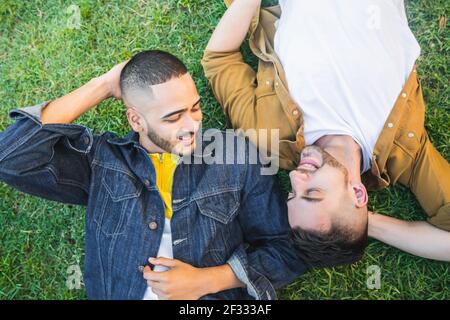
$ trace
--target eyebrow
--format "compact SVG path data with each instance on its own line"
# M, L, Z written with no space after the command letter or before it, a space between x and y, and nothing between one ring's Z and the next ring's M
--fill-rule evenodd
M161 119L166 119L174 115L178 114L183 113L189 109L187 108L182 108L184 109L180 109L176 111L170 113L162 117ZM192 108L196 106L200 103L201 99L200 97L192 106Z

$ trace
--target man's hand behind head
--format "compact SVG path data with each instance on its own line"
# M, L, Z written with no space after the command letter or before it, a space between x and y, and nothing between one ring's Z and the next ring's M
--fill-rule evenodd
M122 98L120 86L120 78L121 72L126 64L129 62L125 61L115 66L109 71L101 76L99 78L106 83L109 91L109 97L113 97L119 100L123 99Z

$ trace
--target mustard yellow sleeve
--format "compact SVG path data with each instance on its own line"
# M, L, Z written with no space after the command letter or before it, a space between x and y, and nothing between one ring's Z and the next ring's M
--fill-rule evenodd
M450 232L450 204L445 205L439 209L436 215L428 219L429 223L430 223L439 228Z
M423 146L415 162L412 177L410 183L411 190L415 195L422 207L429 217L428 222L437 227L444 230L450 231L450 165L442 155L438 152L429 139L427 134L425 134Z
M239 128L246 129L255 127L255 123L256 118L254 114L256 79L256 72L247 64L243 60L243 56L239 51L235 52L217 52L205 51L202 61L204 72L208 80L214 94L234 128Z

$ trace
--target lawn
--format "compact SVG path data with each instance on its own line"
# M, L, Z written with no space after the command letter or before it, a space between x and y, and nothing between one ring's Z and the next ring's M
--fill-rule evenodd
M55 98L74 89L118 63L145 49L158 48L172 52L185 61L194 77L203 98L204 127L226 128L226 121L205 80L200 63L202 52L214 27L224 11L224 5L219 0L138 0L110 1L79 0L71 2L52 0L21 1L1 0L0 6L0 132L12 122L6 117L9 110ZM84 288L70 290L66 284L69 267L75 265L83 266L84 208L58 204L22 194L0 182L0 299L86 299ZM311 271L279 292L282 299L450 299L450 265L414 257L372 240L363 260L352 266ZM427 109L426 125L432 141L446 159L450 159L450 112L449 57L450 51L449 30L443 18L450 16L450 2L446 0L416 0L407 2L407 11L411 27L422 48L422 55L419 66ZM369 209L407 219L424 219L424 215L413 196L406 188L396 186L370 195ZM108 130L126 134L129 130L121 103L107 101L81 118L78 123L92 127L96 133ZM368 289L368 266L378 266L381 273L380 289ZM286 190L290 187L286 172L280 172L279 177ZM72 4L78 5L80 14L79 25L74 13ZM256 60L248 55L248 48L244 48L248 59L253 65Z

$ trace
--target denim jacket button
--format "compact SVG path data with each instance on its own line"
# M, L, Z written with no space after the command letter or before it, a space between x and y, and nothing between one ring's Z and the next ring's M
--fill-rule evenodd
M143 272L145 267L141 265L142 266L138 266L138 271L142 273Z
M85 144L88 145L90 142L90 138L87 136L85 136L84 139L83 138Z
M148 187L150 186L150 182L147 178L144 182L144 184L147 188Z
M152 230L156 230L158 226L156 222L152 222L150 223L149 224L149 228Z

